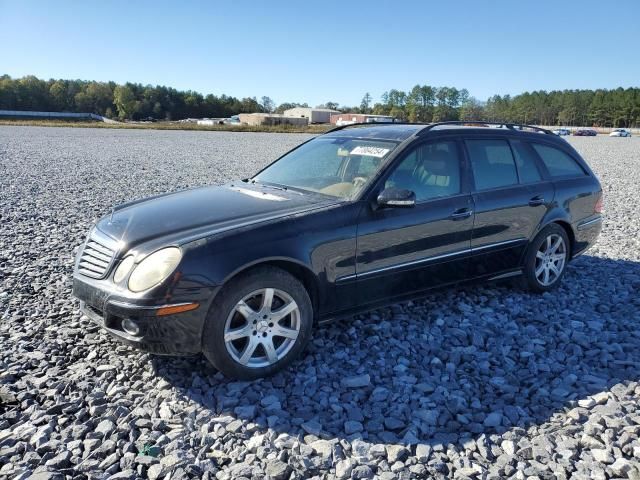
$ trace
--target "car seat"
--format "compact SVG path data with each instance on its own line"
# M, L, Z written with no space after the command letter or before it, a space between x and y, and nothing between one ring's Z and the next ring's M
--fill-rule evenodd
M413 175L417 182L421 186L422 196L416 192L418 197L429 198L439 197L453 195L459 193L460 187L459 165L455 157L448 152L441 150L434 150L436 151L426 153L416 168Z

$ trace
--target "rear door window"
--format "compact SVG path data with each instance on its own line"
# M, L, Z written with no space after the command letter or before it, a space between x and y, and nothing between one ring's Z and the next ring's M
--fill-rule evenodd
M570 156L559 149L549 146L536 143L531 144L541 158L551 176L556 178L560 177L583 176L587 174L578 163Z
M529 146L519 141L512 141L513 152L515 159L520 181L521 184L533 183L541 181L541 176L536 164L535 155L532 151Z
M466 143L470 157L475 184L477 190L485 190L509 186L518 184L518 176L513 156L508 142L504 140L484 139L482 140L467 140Z

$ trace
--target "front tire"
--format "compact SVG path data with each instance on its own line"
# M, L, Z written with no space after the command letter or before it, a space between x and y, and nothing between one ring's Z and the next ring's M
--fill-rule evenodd
M227 377L248 380L269 376L283 369L299 356L311 337L313 322L313 307L307 291L300 281L285 271L274 267L267 266L256 268L230 281L216 297L208 314L203 332L202 343L203 353L212 364Z
M557 224L551 224L544 228L534 239L530 244L525 258L524 271L524 281L529 290L540 293L557 288L565 272L567 264L570 258L570 244L565 230Z

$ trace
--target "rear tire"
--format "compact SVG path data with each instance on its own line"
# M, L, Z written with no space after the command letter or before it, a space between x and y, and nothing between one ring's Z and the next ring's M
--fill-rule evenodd
M226 376L235 379L250 380L271 375L283 369L299 356L311 337L313 322L313 307L307 291L300 281L285 271L271 266L265 266L254 269L231 280L216 297L208 314L203 331L202 344L203 353L212 364Z
M540 293L557 288L566 270L567 264L570 258L570 244L565 230L557 224L550 224L541 231L530 244L525 257L523 277L525 285L529 290Z

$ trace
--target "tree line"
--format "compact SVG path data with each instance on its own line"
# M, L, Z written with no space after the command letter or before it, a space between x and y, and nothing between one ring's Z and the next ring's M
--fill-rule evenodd
M4 74L0 79L0 109L86 113L93 113L110 118L137 120L149 118L164 120L174 120L205 117L224 118L240 113L264 112L265 108L272 108L273 102L264 96L261 103L255 97L239 98L225 95L217 96L209 94L205 96L195 91L179 91L173 88L129 83L120 86L114 82L105 82L74 80L43 80L33 76L14 79Z
M482 102L469 95L468 90L451 87L435 87L427 85L417 85L408 91L392 89L384 93L376 103L368 92L358 106L341 106L332 101L318 106L342 111L393 116L402 120L414 122L428 122L454 120L470 121L479 120L549 125L569 125L619 127L640 127L640 88L583 90L543 91L526 92L518 95L496 95ZM292 107L308 107L306 103L287 102L277 105L267 96L238 98L225 95L205 95L191 90L181 91L168 87L128 83L121 85L111 82L72 80L44 80L31 76L15 79L5 75L0 77L0 109L94 113L111 118L137 120L149 118L168 120L209 117L228 117L239 113L270 112L281 113Z
M409 121L428 122L454 120L468 121L479 120L544 125L562 125L616 127L633 127L640 126L640 88L583 90L543 91L526 92L515 96L505 95L496 95L483 102L471 97L466 89L459 90L451 87L435 87L417 85L407 92L392 90L384 93L379 103L371 104L371 95L365 94L359 109L363 113L386 114Z

